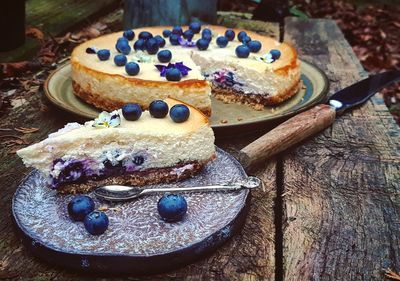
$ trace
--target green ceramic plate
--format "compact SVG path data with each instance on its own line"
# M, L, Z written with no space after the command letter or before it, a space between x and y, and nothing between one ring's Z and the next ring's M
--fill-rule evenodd
M260 130L272 125L307 108L322 101L326 96L328 89L328 80L325 74L315 66L309 63L302 61L301 66L301 77L304 86L296 95L286 102L278 106L272 107L267 107L262 111L257 111L243 105L233 104L225 104L219 100L212 99L212 109L211 126L218 132L244 132L255 129ZM61 108L80 116L92 119L98 116L100 111L92 106L84 102L73 94L71 79L71 65L67 63L56 70L50 75L45 84L45 92L50 101Z

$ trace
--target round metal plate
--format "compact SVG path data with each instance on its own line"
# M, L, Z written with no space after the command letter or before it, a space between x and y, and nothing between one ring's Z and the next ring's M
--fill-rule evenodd
M95 199L96 207L107 206L106 213L110 219L109 227L105 233L99 236L89 235L81 222L74 222L68 217L67 206L73 195L61 195L46 186L46 179L37 171L33 171L20 185L13 198L12 210L15 222L28 248L37 256L48 262L69 268L108 273L152 273L172 269L192 262L215 249L241 229L246 214L250 191L202 193L185 193L184 195L188 203L188 212L183 220L177 223L166 223L158 216L157 203L161 195L149 196L134 201L123 203L113 203L99 202L92 193L88 195ZM178 184L188 186L209 185L219 183L225 183L234 179L243 179L247 177L241 165L230 155L218 148L217 159L208 164L202 172L194 177ZM166 187L166 184L146 187Z
M257 111L245 105L233 104L227 104L212 98L212 108L211 125L216 132L227 131L231 130L244 132L255 125L273 123L293 115L312 106L321 101L325 98L328 90L328 80L325 74L315 66L302 60L301 69L303 86L294 97L278 106L272 107L266 107L261 111ZM54 71L49 77L45 85L45 92L50 101L61 108L83 117L92 119L98 116L100 111L76 97L73 93L71 77L71 65L67 63Z

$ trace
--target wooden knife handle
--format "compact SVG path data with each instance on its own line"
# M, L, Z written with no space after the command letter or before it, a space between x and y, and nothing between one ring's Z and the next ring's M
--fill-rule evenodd
M336 114L336 112L334 108L328 105L320 104L289 119L264 135L259 138L242 149L239 154L239 160L246 169L254 164L266 159L271 156L283 151L292 146L330 126L334 121Z

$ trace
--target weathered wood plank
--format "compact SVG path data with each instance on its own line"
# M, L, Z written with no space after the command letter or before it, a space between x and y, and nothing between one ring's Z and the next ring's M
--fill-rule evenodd
M265 184L265 189L253 192L251 207L243 231L217 251L204 259L191 265L168 273L145 277L126 276L122 278L107 278L107 280L217 280L274 280L275 270L275 241L274 212L273 208L275 195L275 161L271 160L260 165L253 173L262 178ZM14 231L10 213L12 197L20 181L28 171L17 156L9 151L6 147L2 146L0 150L0 181L1 185L0 210L3 215L0 216L0 279L16 276L22 280L99 280L100 277L88 276L54 267L31 256L21 244ZM76 117L57 109L46 101L41 92L37 94L25 96L26 101L19 107L4 113L2 117L2 128L27 127L27 126L40 128L39 132L22 136L28 140L34 142L44 138L50 132L54 131L63 126L65 122L80 121ZM254 135L252 136L218 141L217 145L231 152L241 148L259 136ZM48 111L40 111L44 104L48 107Z
M57 0L50 1L42 0L30 0L26 2L26 25L36 27L43 31L47 35L57 36L71 29L88 23L88 21L102 13L107 12L119 6L120 1L116 0L91 1L89 0L63 0L65 1ZM24 45L12 51L6 52L0 52L0 62L16 61L24 59L28 59L33 56L38 48L38 43L31 40L28 40Z
M400 271L400 177L400 140L396 125L389 113L380 106L379 95L360 108L339 117L332 127L300 146L287 153L284 157L283 200L285 213L283 218L284 280L383 280L384 274L383 269L388 267ZM286 22L286 40L297 46L301 58L316 64L326 72L331 82L331 93L367 76L335 23L329 20L304 20L289 18Z

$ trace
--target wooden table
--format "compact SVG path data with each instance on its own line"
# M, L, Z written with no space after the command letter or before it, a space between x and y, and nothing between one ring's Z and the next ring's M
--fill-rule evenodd
M92 280L106 278L117 280L332 280L384 280L384 269L390 268L400 272L400 137L399 130L379 95L360 108L339 117L332 127L292 149L264 163L253 172L265 182L265 190L254 191L250 212L242 232L213 254L202 260L175 271L141 278L132 276L120 278L86 276L49 265L31 256L21 244L14 231L10 212L12 196L20 181L29 171L15 154L4 147L0 147L1 157L0 173L1 191L0 242L0 279L33 280ZM325 71L331 81L330 94L367 76L335 22L330 20L304 20L287 17L285 25L285 39L296 47L301 58L316 64ZM27 96L26 102L2 116L2 128L29 127L41 128L37 133L23 135L27 141L34 142L42 139L69 121L83 121L52 106L41 94ZM224 18L222 24L251 28L262 33L278 36L277 25L247 20L240 21ZM218 145L229 151L241 148L259 135L252 135L247 137L228 140L216 140Z

